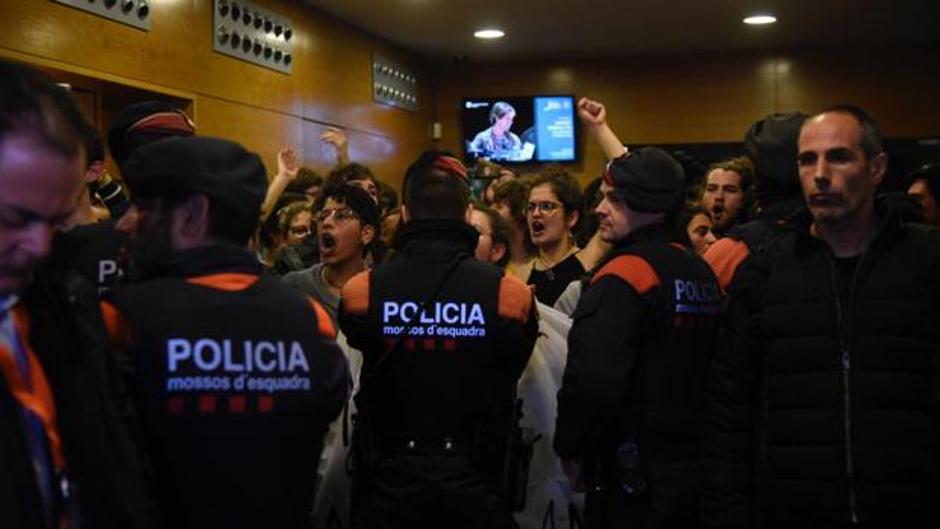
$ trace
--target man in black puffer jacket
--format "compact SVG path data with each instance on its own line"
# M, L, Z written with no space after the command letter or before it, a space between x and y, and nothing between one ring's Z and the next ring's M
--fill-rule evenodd
M940 239L936 235L903 224L887 204L875 203L875 189L885 174L886 160L876 124L863 110L839 106L807 120L801 130L797 162L808 210L789 220L788 232L763 252L751 256L738 270L729 290L731 296L707 400L707 454L711 462L705 507L707 527L912 527L938 524L933 506L940 494L940 414L937 395L940 373Z

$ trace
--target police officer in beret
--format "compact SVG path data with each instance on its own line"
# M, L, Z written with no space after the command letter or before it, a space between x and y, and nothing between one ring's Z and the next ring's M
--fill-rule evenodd
M602 263L597 267L573 315L573 324L568 339L569 355L559 396L554 447L569 468L579 466L588 489L585 509L586 527L694 527L697 517L698 428L706 370L720 303L718 286L707 264L689 251L668 243L665 219L680 206L683 195L684 174L681 166L662 149L647 147L621 155L608 165L600 190L602 200L595 210L600 218L599 235L614 246Z
M101 307L114 345L125 354L145 442L153 464L156 493L166 528L306 528L322 440L330 421L337 417L348 395L349 377L346 359L334 341L335 330L325 310L313 300L266 276L246 244L255 228L266 187L266 172L258 156L229 141L206 137L174 137L143 146L124 163L124 177L133 194L138 224L131 251L141 274L140 282L116 288Z
M403 189L401 249L391 261L351 278L343 288L338 321L351 346L361 350L364 358L356 400L358 412L354 434L353 519L361 528L447 527L452 528L491 528L510 527L512 505L509 488L515 478L505 464L516 418L514 390L533 348L537 331L533 295L526 285L491 264L472 259L479 235L469 223L471 209L467 171L461 162L447 153L428 151L407 169Z

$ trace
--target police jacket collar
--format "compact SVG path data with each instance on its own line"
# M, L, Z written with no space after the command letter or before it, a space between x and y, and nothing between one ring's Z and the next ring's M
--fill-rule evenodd
M655 241L662 242L670 242L664 223L656 223L644 227L638 230L632 232L624 239L614 244L614 250L628 247L640 243Z
M649 242L657 242L668 243L670 240L664 223L656 223L642 228L631 233L624 239L615 243L611 249L592 271L595 272L614 258L625 253L629 253L629 249L638 244Z
M400 233L402 250L402 254L427 258L437 258L447 260L460 253L474 254L479 236L478 232L471 226L464 221L445 219L426 219L424 220L412 220L403 226Z
M166 277L195 277L213 274L226 273L239 273L260 275L262 269L261 265L253 255L245 248L232 245L216 244L178 252L161 265L154 275Z

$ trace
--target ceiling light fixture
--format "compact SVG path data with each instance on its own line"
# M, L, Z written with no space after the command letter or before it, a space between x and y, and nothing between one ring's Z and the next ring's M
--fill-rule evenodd
M775 16L769 15L754 15L744 18L743 21L744 23L750 25L766 25L775 23L777 20Z
M474 32L474 37L481 39L495 39L502 38L505 34L502 30L496 29L482 29Z

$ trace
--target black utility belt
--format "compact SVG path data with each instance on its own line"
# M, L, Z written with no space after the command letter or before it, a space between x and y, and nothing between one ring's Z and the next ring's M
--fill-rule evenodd
M419 437L397 436L379 438L377 444L378 449L387 455L425 455L456 456L465 457L470 453L471 444L466 438L454 436L430 437Z

